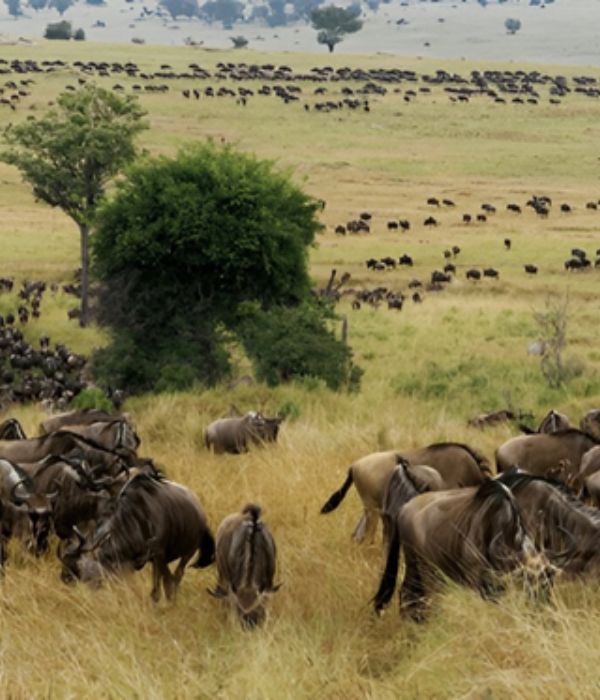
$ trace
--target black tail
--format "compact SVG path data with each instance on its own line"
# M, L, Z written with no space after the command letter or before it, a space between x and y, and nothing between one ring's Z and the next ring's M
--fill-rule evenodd
M321 514L325 514L330 512L337 508L338 506L344 498L346 494L353 482L352 470L350 467L346 480L338 491L334 492L321 509Z
M538 430L532 429L525 425L526 424L519 423L517 427L518 427L521 432L527 435L536 434L537 434Z
M396 585L399 565L400 549L400 540L397 523L394 523L391 540L390 540L386 565L384 572L382 576L379 588L373 599L375 610L378 613L388 604L393 595Z
M242 509L242 514L249 514L255 524L260 519L261 511L261 507L255 504L248 504Z
M215 554L215 542L212 534L209 528L206 526L203 530L200 539L199 549L201 550L198 558L192 566L196 568L205 568L209 566L214 562Z

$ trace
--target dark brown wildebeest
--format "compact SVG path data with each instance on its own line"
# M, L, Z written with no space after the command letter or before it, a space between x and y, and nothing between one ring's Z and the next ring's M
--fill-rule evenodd
M276 442L279 430L283 417L265 418L260 412L251 411L241 417L224 418L217 420L208 425L204 433L204 441L207 448L212 448L217 455L225 452L237 454L247 451L249 444L260 444L264 442Z
M467 279L471 279L477 281L481 279L481 273L479 270L475 269L471 269L467 270L465 275Z
M17 440L28 439L21 425L17 419L13 418L8 418L0 424L0 440Z
M512 244L511 239L507 238L505 238L504 241L504 245L506 250L510 250Z
M488 471L488 465L485 459L468 446L458 443L438 443L420 449L380 452L368 455L354 462L350 467L344 484L332 494L320 511L325 515L338 507L353 483L363 503L364 512L354 531L353 536L358 542L366 538L369 543L375 539L378 521L382 511L383 501L386 486L397 464L404 458L411 466L425 465L436 470L440 475L445 489L479 485Z
M36 492L33 480L29 476L20 466L6 459L0 459L0 499L4 504L3 510L5 520L1 526L5 541L13 534L17 534L26 541L28 548L38 556L47 551L50 529L53 503L57 493L55 488L52 493L42 494Z
M525 264L524 267L525 272L529 274L537 274L538 271L538 267L532 264Z
M66 432L81 436L85 439L89 440L104 449L119 453L123 452L126 454L135 454L141 442L136 432L127 420L122 417L113 418L109 421L94 422L83 425L67 425L58 432Z
M580 422L580 429L585 432L593 436L600 441L600 409L592 409L586 413Z
M104 577L142 568L150 561L153 567L153 584L151 596L155 602L160 599L161 582L168 600L174 597L188 562L199 549L201 553L193 566L200 568L210 565L214 558L214 540L203 511L196 497L184 486L162 479L141 474L134 477L123 487L116 501L114 513L99 526L91 537L85 537L75 528L76 542L61 543L58 553L63 565L62 578L66 583L76 579L98 585ZM180 560L175 572L171 573L167 564L176 560Z
M574 428L548 434L536 434L519 436L510 439L498 448L496 452L496 463L498 472L506 471L514 465L531 474L543 476L547 476L559 469L565 473L561 477L567 482L577 479L582 459L585 454L597 444L593 437Z
M415 497L401 509L393 525L386 565L378 590L374 598L375 610L379 613L391 599L396 585L401 546L404 552L405 573L400 593L401 610L416 620L422 620L426 604L427 588L434 579L433 575L437 570L458 583L476 588L485 597L493 596L501 590L500 575L524 568L535 581L548 584L551 580L551 568L545 557L537 551L526 531L514 496L504 484L488 478L480 487L421 494Z
M497 411L481 414L469 420L468 425L473 427L480 428L497 425L501 423L507 423L516 419L516 417L513 411L507 409L503 409Z
M273 584L276 568L276 546L271 533L265 523L260 519L261 511L259 505L247 504L241 512L229 515L221 523L216 534L216 548L217 586L209 593L218 598L227 598L232 602L243 624L250 627L258 625L264 621L266 614L265 605L270 595L277 591L279 587Z
M590 571L597 572L600 564L600 510L586 506L566 489L562 483L526 473L519 470L511 470L497 478L512 491L519 506L525 528L539 550L544 552L552 564L569 574L579 574Z
M40 435L50 434L68 426L84 426L92 424L91 423L110 422L121 417L112 415L102 410L96 409L88 409L84 410L80 410L63 413L53 416L40 423Z
M582 498L590 498L595 506L600 506L600 445L597 445L586 452L581 461L579 473L575 481L580 488L580 494Z

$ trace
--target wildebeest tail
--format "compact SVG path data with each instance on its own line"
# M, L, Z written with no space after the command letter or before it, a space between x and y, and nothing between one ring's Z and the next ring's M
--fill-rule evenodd
M242 509L242 514L249 514L255 524L260 519L261 511L261 507L255 504L248 504Z
M532 429L524 424L520 423L519 423L517 427L523 433L527 435L536 434L537 432L536 430Z
M209 528L205 527L202 532L200 539L199 547L200 553L198 558L192 566L196 568L206 568L214 562L215 554L215 543L214 538Z
M375 610L378 613L388 604L393 595L396 585L399 565L400 551L400 539L397 524L393 528L388 550L388 554L385 569L382 576L378 591L373 599Z
M340 489L333 493L328 500L322 507L320 512L324 514L328 513L336 509L344 498L346 494L353 482L352 467L348 471L347 477Z

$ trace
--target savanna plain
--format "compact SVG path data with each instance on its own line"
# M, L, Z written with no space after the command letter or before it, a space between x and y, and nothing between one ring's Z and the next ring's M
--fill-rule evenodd
M369 96L370 111L305 111L319 99L308 82L298 103L254 95L244 107L231 97L186 99L181 90L196 87L194 80L176 79L167 94L141 94L151 127L141 143L152 154L172 154L194 140L212 138L275 161L309 192L327 203L310 263L316 287L324 286L332 269L352 275L347 288L383 287L407 293L410 279L428 280L431 272L444 266L443 250L458 245L456 279L441 292L422 292L422 304L407 298L401 311L365 304L353 310L352 295L343 296L336 310L348 319L349 341L364 375L359 393L334 393L311 381L274 388L234 381L252 369L236 348L233 381L212 389L129 398L127 405L142 441L141 453L155 459L171 478L189 486L201 499L214 531L222 518L250 501L260 503L278 545L280 590L272 599L265 627L244 632L233 614L207 594L215 570L188 570L175 603L151 604L148 571L94 590L62 585L54 553L37 561L12 542L5 580L0 583L0 697L247 698L591 698L599 695L600 595L596 581L557 581L551 605L530 605L515 584L495 605L482 601L475 592L450 586L435 596L427 622L419 626L400 618L396 602L378 619L368 603L376 590L383 561L381 537L372 545L356 545L350 537L361 506L353 489L338 510L324 517L318 511L356 458L380 449L406 448L449 439L469 443L493 461L494 449L517 430L507 425L480 431L466 424L475 414L511 406L539 417L553 407L577 420L586 410L600 406L600 269L569 273L562 265L576 246L592 255L600 245L600 212L584 206L600 198L600 104L576 92L551 105L545 86L538 104L499 104L485 97L458 104L439 86L407 103L400 92ZM218 62L274 63L306 71L313 66L396 67L432 74L439 68L466 76L474 69L535 69L551 74L600 76L600 70L365 56L318 56L179 48L41 44L33 47L1 47L0 58L64 59L71 66L35 79L16 111L0 109L0 126L42 112L67 84L77 85L76 60L134 61L151 72L164 62L181 72L193 61L212 71ZM78 265L78 236L70 220L34 200L14 169L0 165L0 274L65 283ZM212 455L202 446L202 428L231 408L288 412L278 443L240 455ZM558 390L549 387L528 347L540 335L533 316L552 294L568 298L567 350L577 374ZM107 340L101 328L81 330L65 316L73 301L60 292L45 299L40 319L29 322L25 333L32 341L45 334L85 353ZM372 213L371 234L335 235L334 228L366 211ZM412 256L414 267L374 271L365 266L367 258ZM7 409L34 436L43 412L37 405ZM534 193L552 197L551 214L543 220L524 204ZM463 224L462 213L478 214L484 201L497 207L486 222ZM497 268L500 279L466 280L466 269ZM360 88L365 81L328 83L328 99L339 99L342 87ZM454 200L455 208L433 208L425 203L430 196ZM409 219L409 232L388 231L387 220ZM106 87L118 82L129 92L135 79L98 78ZM15 307L15 297L0 296L0 312ZM511 201L524 207L521 215L505 210ZM524 264L538 265L538 275L527 276ZM431 214L440 222L436 228L422 225ZM561 215L559 203L569 203L574 211Z

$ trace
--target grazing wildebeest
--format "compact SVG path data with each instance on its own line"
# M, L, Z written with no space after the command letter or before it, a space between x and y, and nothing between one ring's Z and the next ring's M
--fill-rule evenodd
M340 489L333 493L321 509L321 514L329 513L338 507L352 484L354 484L363 504L364 512L354 531L353 536L358 542L366 538L371 543L375 537L386 485L396 465L403 459L412 466L425 465L436 470L442 477L444 488L458 488L480 484L488 470L488 464L484 458L468 446L458 443L437 443L424 448L411 450L379 452L368 455L354 462L348 470L347 477Z
M505 238L504 241L504 245L506 250L510 250L512 244L511 239L507 238Z
M537 434L517 436L508 440L496 450L496 464L499 472L508 470L513 466L518 466L530 474L546 476L559 468L563 468L565 481L576 479L579 471L583 455L598 443L594 438L579 430L571 428L550 434Z
M529 274L537 274L538 270L538 267L532 264L528 264L524 265L525 272Z
M600 561L600 510L586 506L566 489L562 483L540 476L532 475L514 468L498 477L498 481L506 485L512 492L519 506L525 528L539 550L544 552L551 563L568 574L579 574L592 570L597 572Z
M244 626L252 627L261 624L266 616L265 606L269 596L277 591L279 587L273 584L276 567L276 546L272 535L265 523L261 519L261 510L259 506L249 503L240 512L229 515L221 523L216 534L216 548L217 586L209 593L218 598L228 598L233 604Z
M251 410L245 416L219 419L208 425L204 434L205 445L208 449L212 448L217 455L225 452L237 454L247 451L249 444L259 444L263 442L275 441L277 437L281 418L267 419L260 413Z
M476 280L476 281L481 279L481 273L479 270L475 269L471 269L467 270L465 275L467 279Z
M469 214L465 213L464 215L463 213L462 219L463 223L467 223L465 224L471 223L472 219L472 216Z
M536 430L532 430L526 426L521 424L519 426L520 430L526 434L546 433L547 434L554 433L563 430L568 430L571 426L570 421L566 415L552 409L544 416L544 417Z
M402 265L409 266L413 266L413 261L412 257L407 254L403 254L399 259L399 264Z
M476 588L483 597L495 596L501 589L500 575L524 568L537 582L549 583L551 579L551 568L545 557L537 551L526 531L516 501L509 488L496 480L488 479L478 487L422 494L415 497L402 508L393 524L386 565L374 602L376 612L381 611L392 597L396 585L401 546L404 552L405 573L400 593L401 610L417 621L422 620L426 604L427 588L434 579L433 575L437 570L458 583Z
M128 481L117 498L113 514L102 522L92 536L85 537L78 529L74 530L76 541L60 544L59 557L63 565L62 578L66 583L76 579L93 584L99 584L105 576L143 568L150 561L153 567L153 583L151 597L156 602L160 599L161 582L167 599L173 599L182 578L187 564L199 549L201 554L192 566L202 568L211 564L214 558L214 540L203 511L196 497L182 485L160 478L139 474ZM176 570L171 574L168 563L179 560Z
M32 479L20 466L6 459L0 459L0 500L4 502L4 514L5 520L0 526L4 532L3 539L8 539L16 528L19 535L28 541L28 547L38 556L47 551L51 520L53 500L57 494L56 490L52 493L45 494L37 493Z
M487 268L483 270L483 276L486 277L494 279L498 279L499 275L498 271L493 268Z
M21 425L17 419L13 418L8 418L0 424L0 440L17 440L28 439Z
M513 411L505 409L481 414L469 420L468 421L468 425L473 427L482 428L489 426L494 426L502 423L506 423L515 420L516 417Z
M438 224L437 220L432 216L428 216L424 221L424 225L427 226L437 226Z

